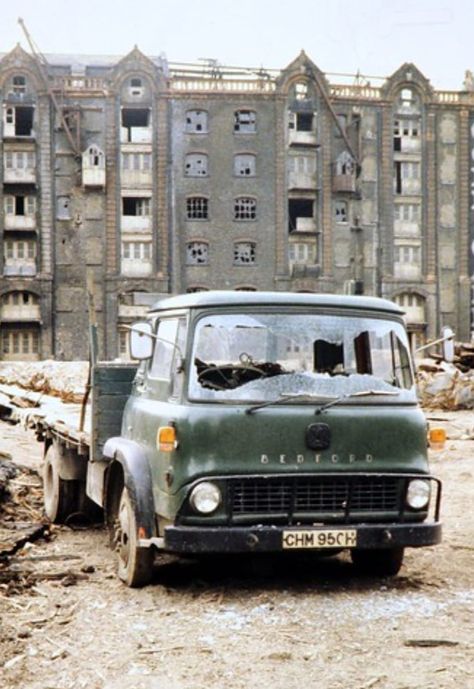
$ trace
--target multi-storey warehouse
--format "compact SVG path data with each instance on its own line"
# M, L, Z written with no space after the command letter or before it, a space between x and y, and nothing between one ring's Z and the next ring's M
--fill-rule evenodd
M443 324L452 325L461 339L469 339L472 324L471 297L473 214L474 93L436 91L414 65L407 64L376 86L356 80L352 85L332 84L303 52L281 73L191 65L169 65L164 58L148 58L136 48L124 58L52 56L42 63L18 46L0 60L1 136L0 269L1 358L6 359L48 358L73 359L86 358L88 310L86 272L93 278L102 357L127 356L126 325L141 315L157 294L205 289L276 290L367 293L392 298L404 307L414 343L435 335Z

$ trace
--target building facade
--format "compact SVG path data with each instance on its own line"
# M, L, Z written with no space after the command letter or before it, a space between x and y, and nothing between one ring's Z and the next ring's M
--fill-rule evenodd
M2 102L0 137L0 281L1 359L87 359L91 284L102 359L127 358L127 326L144 314L157 295L206 289L302 291L378 295L397 301L405 310L413 344L435 336L443 324L453 327L459 339L468 340L471 334L474 221L474 92L467 83L465 92L436 91L414 65L406 64L376 86L367 83L333 84L303 52L282 72L171 64L142 54L137 48L122 59L50 56L42 63L18 46L0 59L0 98Z

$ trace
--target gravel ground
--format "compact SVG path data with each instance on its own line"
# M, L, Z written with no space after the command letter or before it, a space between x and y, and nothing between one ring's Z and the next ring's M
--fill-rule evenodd
M445 526L443 543L435 548L408 551L400 576L387 580L356 577L347 556L318 561L310 557L246 559L212 559L199 563L169 558L157 568L153 585L140 590L129 590L116 579L114 560L103 529L53 528L50 540L40 540L20 550L9 565L18 572L17 579L0 585L0 686L4 689L208 689L224 687L291 689L306 686L322 689L455 689L474 687L474 524L471 518L474 471L473 412L429 413L445 422L450 438L444 451L432 454L432 470L444 481L443 519ZM0 424L0 451L10 452L16 462L38 467L41 446L21 428Z

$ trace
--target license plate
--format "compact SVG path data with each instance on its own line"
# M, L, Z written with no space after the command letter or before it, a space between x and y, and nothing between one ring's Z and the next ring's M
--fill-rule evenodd
M357 546L357 531L354 529L331 529L327 530L287 530L283 531L282 542L283 549L326 548L351 548Z

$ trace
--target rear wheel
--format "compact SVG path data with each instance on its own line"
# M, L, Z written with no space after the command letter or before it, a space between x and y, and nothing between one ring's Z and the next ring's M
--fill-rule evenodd
M79 481L75 480L65 480L60 477L59 472L61 457L57 444L53 442L48 449L45 456L43 468L44 506L45 512L48 518L51 522L60 524L65 522L69 516L77 512L79 497Z
M149 583L152 577L153 551L149 548L143 548L138 545L137 522L135 513L128 490L124 487L121 494L117 512L112 525L112 540L118 559L118 577L130 587L140 587Z
M399 572L403 562L404 552L404 547L381 549L357 549L351 550L351 558L353 563L357 570L363 574L383 577L394 576Z

